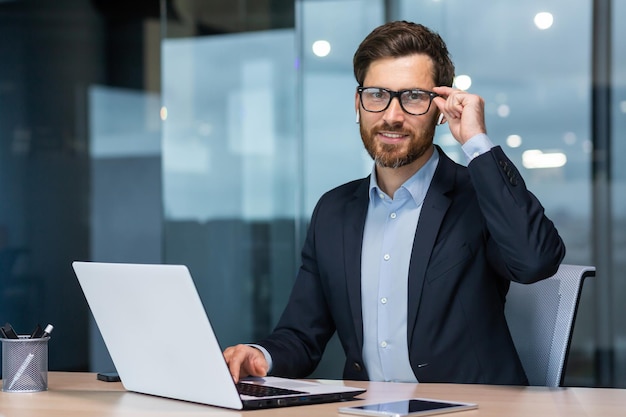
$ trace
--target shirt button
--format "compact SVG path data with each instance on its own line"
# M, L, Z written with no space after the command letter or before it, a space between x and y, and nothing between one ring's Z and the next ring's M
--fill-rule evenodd
M394 219L398 216L397 215L394 211L394 213L391 213L390 216L393 220Z
M382 348L386 348L387 347L387 343L386 341L382 341L380 344L380 345Z
M384 260L386 261L390 259L390 255L389 254L385 254L383 257Z
M384 298L380 298L382 299L380 300L382 304L386 304L388 300L387 299L386 297L382 297Z
M385 198L384 194L382 193L380 193L379 196L380 199L384 200Z

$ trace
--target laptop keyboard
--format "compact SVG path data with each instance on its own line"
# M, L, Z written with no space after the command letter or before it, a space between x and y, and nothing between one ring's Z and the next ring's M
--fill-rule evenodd
M238 392L242 395L245 395L257 397L276 396L285 395L300 394L304 394L304 392L282 388L248 383L240 383L242 382L236 384Z

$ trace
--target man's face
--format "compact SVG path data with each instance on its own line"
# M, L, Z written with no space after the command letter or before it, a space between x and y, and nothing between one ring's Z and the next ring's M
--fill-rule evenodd
M357 92L355 105L356 111L360 113L360 132L365 148L378 166L396 168L410 164L420 158L432 145L438 111L435 105L431 104L429 111L425 114L418 116L412 115L403 111L397 98L393 98L385 111L377 113L365 111L360 103L360 99ZM409 56L397 58L385 58L372 62L364 80L363 87L378 87L396 91L415 88L431 91L435 86L433 78L433 64L431 58L423 54L415 54Z

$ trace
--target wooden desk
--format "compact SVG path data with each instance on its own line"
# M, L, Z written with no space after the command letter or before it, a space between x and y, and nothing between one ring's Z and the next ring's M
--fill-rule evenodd
M460 417L527 417L577 417L588 416L609 417L626 416L626 389L566 388L518 387L442 384L413 384L365 382L345 382L349 385L368 388L359 401L252 411L234 411L186 402L126 392L120 383L110 383L98 381L93 373L50 372L49 377L49 391L37 393L10 393L0 392L0 417L17 417L130 416L136 417L149 416L214 416L227 417L244 416L248 417L283 416L345 416L336 412L339 405L370 403L419 397L475 402L479 404L479 409L447 414Z

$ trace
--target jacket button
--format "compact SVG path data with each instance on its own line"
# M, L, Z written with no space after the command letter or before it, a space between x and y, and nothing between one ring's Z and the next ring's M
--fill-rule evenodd
M359 371L359 373L362 369L361 365L357 362L354 362L353 365L354 370Z

